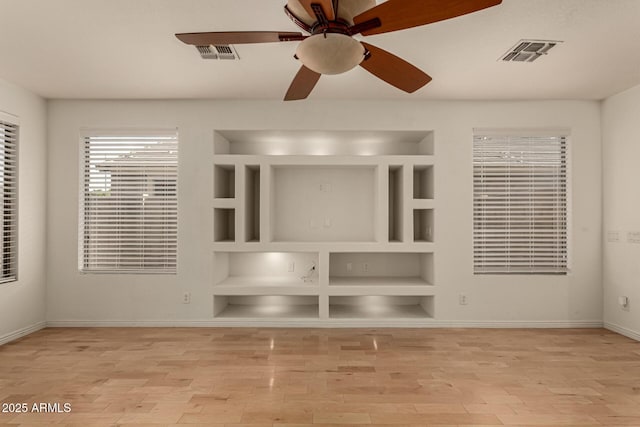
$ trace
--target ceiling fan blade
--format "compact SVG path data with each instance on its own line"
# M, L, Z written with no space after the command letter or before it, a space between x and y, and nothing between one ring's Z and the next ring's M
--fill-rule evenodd
M354 17L354 25L360 24L378 18L381 22L380 26L363 31L362 34L366 36L376 34L400 30L432 23L456 17L474 12L500 4L503 0L423 0L419 1L413 0L389 0Z
M314 10L314 5L319 5L322 9L324 16L327 20L332 21L336 19L335 11L334 7L333 0L299 0L302 5L310 16L321 18L318 15L317 11ZM321 22L321 19L317 20Z
M412 93L424 86L432 80L430 76L406 61L384 50L366 43L362 42L365 48L370 52L370 56L359 64L368 71L384 81L408 93Z
M297 73L286 94L284 99L285 101L296 100L301 100L307 98L317 83L321 75L303 65Z
M244 32L216 32L186 33L176 34L177 38L186 44L199 46L214 45L237 44L260 43L265 43L289 41L298 41L307 38L302 33L296 32L276 32L254 31L248 31Z

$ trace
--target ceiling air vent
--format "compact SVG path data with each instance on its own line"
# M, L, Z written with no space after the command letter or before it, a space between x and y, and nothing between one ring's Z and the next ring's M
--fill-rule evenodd
M506 62L532 62L542 56L547 54L549 50L561 42L562 41L540 40L521 40L498 59Z
M196 48L203 59L226 59L235 60L240 59L235 48L231 45L199 45L201 46L196 46Z

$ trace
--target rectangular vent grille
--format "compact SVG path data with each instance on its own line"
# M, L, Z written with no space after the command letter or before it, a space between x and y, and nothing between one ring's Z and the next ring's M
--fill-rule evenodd
M532 62L544 55L548 54L548 51L563 41L541 40L521 40L517 43L502 56L501 56L499 60L507 62Z
M203 59L219 59L236 60L241 59L232 45L200 45L195 47Z

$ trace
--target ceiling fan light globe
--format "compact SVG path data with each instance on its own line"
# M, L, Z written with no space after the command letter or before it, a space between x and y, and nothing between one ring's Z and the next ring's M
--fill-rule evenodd
M360 42L347 35L335 33L329 33L325 34L317 34L309 37L301 42L297 47L296 55L305 66L313 71L322 74L340 74L350 70L357 66L363 61L365 53L365 48Z

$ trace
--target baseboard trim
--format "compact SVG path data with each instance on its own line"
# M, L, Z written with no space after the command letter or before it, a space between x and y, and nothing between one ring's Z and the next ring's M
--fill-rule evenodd
M547 328L551 329L566 328L602 328L604 322L597 320L559 321L473 321L417 319L295 319L206 319L202 320L113 320L109 321L101 320L52 320L47 322L47 327L271 327L294 328L503 328L507 329L524 328Z
M47 322L43 321L30 326L25 327L13 332L0 336L0 346L28 335L38 331L47 327Z
M574 328L602 328L604 323L600 320L580 320L532 321L521 321L509 320L503 321L499 320L493 321L463 321L454 320L450 321L439 321L439 327L462 328L508 328L515 329L520 328L527 329L546 328L551 329Z
M630 329L621 326L610 322L604 322L604 327L607 329L640 342L640 333Z

